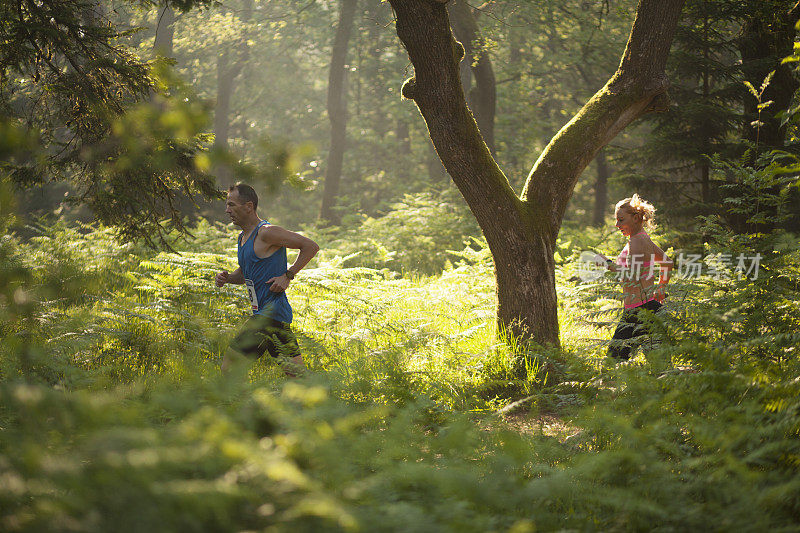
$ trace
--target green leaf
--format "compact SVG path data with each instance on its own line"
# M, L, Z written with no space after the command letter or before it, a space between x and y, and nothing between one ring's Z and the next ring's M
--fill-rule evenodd
M759 96L763 95L764 92L768 86L771 81L771 80L775 73L775 69L766 76L761 86Z

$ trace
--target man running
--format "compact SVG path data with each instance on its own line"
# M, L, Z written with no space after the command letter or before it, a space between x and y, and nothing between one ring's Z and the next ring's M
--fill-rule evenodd
M312 240L299 234L268 223L257 215L258 197L252 186L240 183L230 187L227 197L226 212L234 224L243 229L238 238L238 268L233 272L222 271L217 274L215 280L217 286L222 287L225 283L245 284L253 313L231 343L223 359L222 371L227 372L234 363L245 360L242 356L257 359L267 351L274 358L285 358L299 369L304 367L297 340L291 329L293 313L284 291L297 274L318 252L319 246ZM299 249L299 253L294 263L287 270L287 255L286 248ZM291 369L286 369L287 374L294 375Z

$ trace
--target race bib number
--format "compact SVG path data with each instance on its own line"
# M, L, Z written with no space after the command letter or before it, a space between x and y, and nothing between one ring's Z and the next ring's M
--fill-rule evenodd
M253 313L259 310L257 294L256 293L254 283L251 279L245 279L245 285L247 290L248 296L250 300Z

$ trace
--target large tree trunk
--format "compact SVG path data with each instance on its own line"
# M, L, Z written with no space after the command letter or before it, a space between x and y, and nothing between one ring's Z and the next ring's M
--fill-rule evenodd
M496 108L496 80L491 61L487 52L476 21L470 8L464 0L455 0L450 4L449 11L452 27L457 38L464 46L465 56L461 64L471 68L475 83L475 87L466 94L468 102L484 140L489 148L490 152L495 155L494 127Z
M444 0L389 0L397 15L396 30L407 50L416 74L403 85L403 96L415 101L425 120L432 140L445 166L483 230L495 259L498 302L498 325L513 335L544 344L559 345L553 251L565 209L579 175L600 149L631 122L646 112L665 107L667 82L664 67L684 0L641 0L625 52L615 75L551 141L531 171L521 197L517 196L490 153L466 104L459 77L458 64L465 52L452 36Z
M345 67L349 40L355 15L357 0L341 0L339 19L333 45L329 76L327 103L327 108L331 126L331 139L325 179L320 218L334 224L338 224L339 217L334 208L339 192L339 186L341 178L346 141L347 105L345 94L346 71Z

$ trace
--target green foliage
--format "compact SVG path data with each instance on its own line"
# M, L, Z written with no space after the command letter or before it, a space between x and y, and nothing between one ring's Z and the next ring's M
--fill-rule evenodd
M0 130L17 129L37 142L29 142L29 153L2 161L2 170L19 189L30 189L61 181L68 184L68 201L91 209L96 220L118 227L124 239L140 239L152 245L166 244L165 237L172 230L184 231L183 217L195 200L219 197L213 177L207 174L213 164L229 157L222 153L204 153L207 106L199 102L189 89L177 81L162 62L151 65L140 60L122 41L130 35L110 22L100 2L73 0L62 2L4 2L0 34L3 44L0 54ZM284 178L289 163L285 148L269 149L272 159L258 174L250 167L237 167L242 176L263 178L270 183ZM30 210L42 216L47 211L37 204Z
M181 214L175 203L176 192L215 197L213 181L192 165L201 113L182 102L162 102L158 119L141 108L130 110L135 103L147 101L155 92L151 69L119 41L124 34L106 19L102 3L71 0L64 2L8 2L3 4L0 38L4 44L0 53L0 106L3 114L38 134L40 145L34 156L4 164L14 183L22 189L59 180L72 183L76 202L92 208L100 221L121 225L123 236L157 242L162 233L161 219L169 217L174 226L181 227Z
M479 235L480 231L474 219L460 199L450 194L437 195L427 194L410 195L406 194L402 200L392 204L383 215L375 217L363 217L355 224L348 220L344 221L345 227L353 225L353 229L342 231L335 230L334 238L327 242L323 241L323 253L326 257L337 255L344 258L348 265L375 268L386 268L399 272L413 272L430 275L441 271L453 258L452 251L460 251L469 238Z
M109 230L45 226L31 243L4 240L3 273L16 270L25 276L26 301L12 298L20 282L3 292L0 398L0 504L3 530L81 529L174 530L274 529L292 531L576 529L595 530L739 528L744 522L759 530L791 526L798 517L795 476L800 426L797 356L800 290L800 251L791 236L778 234L753 240L716 230L707 253L760 251L764 257L758 279L676 281L665 316L653 317L658 344L629 363L609 367L591 337L608 336L581 318L590 310L609 305L604 298L582 298L569 276L569 256L599 235L562 234L558 275L565 353L535 353L541 370L525 382L514 381L520 356L495 340L492 266L489 253L476 242L454 256L461 262L438 275L420 279L364 267L346 268L324 258L303 271L290 288L302 347L312 373L306 379L287 382L267 360L255 365L247 378L218 375L219 357L247 307L240 291L213 287L213 272L232 265L233 229L201 222L179 255L118 244ZM490 414L505 405L506 419ZM560 380L545 379L544 372L558 372Z
M671 81L669 113L652 114L645 119L652 125L652 132L642 139L644 144L630 151L625 172L620 174L621 181L640 190L648 190L647 197L658 205L667 204L674 206L667 215L672 223L690 229L696 215L706 215L726 208L726 203L735 198L735 187L720 173L714 173L714 158L737 159L758 169L760 152L791 147L793 140L787 129L779 128L775 115L785 115L797 83L781 62L791 51L791 10L795 2L788 0L687 0L668 64L668 75ZM740 227L741 232L753 229Z
M735 162L724 161L716 157L713 161L716 172L724 176L725 185L720 188L728 216L744 222L748 228L769 228L781 224L791 217L794 210L791 201L798 182L796 171L799 159L796 155L781 151L776 151L759 158L754 168L741 161ZM750 155L746 155L744 159L748 159Z
M35 224L33 238L22 239L12 234L14 203L7 171L0 183L0 456L0 529L5 531L80 530L476 531L793 529L800 518L796 472L799 459L800 413L797 347L800 343L800 254L794 234L735 234L719 216L704 219L705 254L762 254L760 276L674 279L665 313L648 317L653 333L633 361L617 365L603 357L619 289L605 280L589 285L577 284L570 264L579 252L598 245L607 254L622 244L599 231L566 226L557 243L556 276L564 352L522 348L497 340L492 256L462 204L446 194L419 194L384 169L397 133L386 127L379 95L370 93L356 119L368 141L358 148L373 156L361 169L373 178L371 207L383 216L355 217L320 239L324 252L291 283L290 295L309 376L289 382L271 361L258 361L245 376L220 376L220 356L248 310L240 287L215 288L214 272L234 267L235 228L198 220L188 241L167 226L162 236L176 251L158 253L134 243L121 243L113 231L95 225ZM197 154L205 109L194 100L153 98L157 107L130 107L108 120L109 135L89 149L109 202L124 196L125 186L146 190L143 175L185 164L202 171L217 163L216 154ZM796 183L797 159L782 152L754 168L720 160L716 166L737 189L728 202L735 216L763 225L765 212L783 213L786 191ZM547 58L548 66L564 63L559 43L566 36L590 43L598 31L588 16L571 14L576 5L545 5L541 38L527 36L516 50ZM300 73L311 73L322 48L287 46L290 20L271 19L273 4L260 3L275 43L292 49L276 60L276 70L304 57ZM0 121L3 172L27 164L28 128ZM275 95L268 127L281 129L281 111L297 122L320 122L319 99L312 113L281 105L303 99ZM203 29L210 47L229 46L235 14L217 13L220 22ZM378 67L381 57L403 62L380 37L368 41L380 51L357 65L356 72ZM308 4L324 34L330 3ZM250 105L287 86L259 83ZM137 231L151 231L157 216L135 212ZM280 149L263 172L291 166ZM565 109L552 100L538 111L552 119ZM513 88L519 92L537 77L517 65L524 80ZM353 75L356 94L360 83L389 76L385 71L376 77ZM623 20L625 3L609 13L602 7L599 14ZM601 32L610 42L620 37L617 23ZM163 192L181 187L168 176L160 176ZM138 209L160 208L136 197ZM298 205L289 201L277 209L292 212ZM527 129L519 144L539 135ZM498 34L519 27L498 24ZM200 26L190 12L185 25ZM311 92L321 77L309 75ZM375 37L364 22L361 36ZM416 135L418 157L425 139ZM527 380L517 378L527 362Z
M558 506L547 502L545 483L527 477L513 464L535 450L513 433L482 433L462 416L448 416L431 426L421 405L404 408L348 405L333 399L322 385L290 383L278 388L216 382L162 384L93 395L78 393L69 394L21 385L3 386L3 420L14 428L0 433L0 448L4 456L14 448L25 447L27 454L10 456L1 466L5 489L0 497L6 531L60 529L65 523L80 530L215 530L272 528L282 531L376 531L460 529L476 532L494 528L506 529L521 521L559 522ZM531 464L525 459L529 473L549 471L547 464ZM31 422L47 415L48 428ZM551 447L543 446L535 454L547 457Z
M644 144L626 154L626 170L621 177L628 187L648 191L646 197L660 205L670 204L675 207L666 215L674 222L692 222L697 215L708 212L709 203L718 201L715 181L709 178L709 157L716 154L731 158L741 153L743 143L739 138L743 120L740 101L745 97L742 82L742 63L739 56L737 36L740 27L750 14L746 4L760 3L723 0L688 0L683 10L668 63L670 110L665 113L652 114L644 119L652 125L652 133L641 139Z
M796 405L798 361L795 352L798 342L800 275L797 244L781 236L746 240L720 234L707 253L764 253L758 278L701 279L676 285L661 317L652 317L661 343L632 364L611 368L598 391L600 401L580 418L586 429L580 440L581 448L598 452L586 464L615 489L595 497L605 511L621 515L633 529L654 522L688 529L737 528L745 521L754 529L768 528L777 517L790 521L796 516L794 472L798 455L797 435L800 428L800 413ZM632 498L628 490L632 478L641 488L641 498Z

